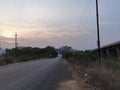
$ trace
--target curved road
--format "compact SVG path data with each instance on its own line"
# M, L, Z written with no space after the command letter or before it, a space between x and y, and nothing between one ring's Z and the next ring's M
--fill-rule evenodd
M56 57L58 58L50 59L45 59L32 61L19 63L13 64L2 66L0 66L0 90L56 90L55 87L56 89L57 82L58 82L64 79L69 79L70 77L69 78L69 73L66 72L68 72L66 66L60 61L62 61L60 57Z

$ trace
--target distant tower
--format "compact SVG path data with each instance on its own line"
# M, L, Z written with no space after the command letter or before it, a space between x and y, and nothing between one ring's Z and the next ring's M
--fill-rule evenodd
M15 37L15 59L17 56L17 52L18 44L17 37L18 39L17 35L18 36L16 32Z
M2 48L1 41L0 43L0 48Z
M15 37L15 48L16 50L18 46L17 37L18 36L16 32Z
M2 48L2 42L0 38L0 48Z

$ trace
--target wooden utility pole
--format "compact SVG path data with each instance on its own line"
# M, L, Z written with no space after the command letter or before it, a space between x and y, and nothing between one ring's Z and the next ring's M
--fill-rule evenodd
M96 0L96 10L97 22L97 34L98 42L97 40L98 48L98 54L99 62L101 65L101 50L100 43L100 39L99 26L99 15L98 4L98 0Z

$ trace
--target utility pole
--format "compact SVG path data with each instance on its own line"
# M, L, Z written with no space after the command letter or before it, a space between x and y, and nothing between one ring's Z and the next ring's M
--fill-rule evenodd
M15 59L17 55L17 50L18 46L17 37L18 36L16 32L15 37Z
M96 0L96 11L97 23L97 34L98 42L97 40L98 48L98 52L99 64L101 64L101 49L100 42L100 38L99 25L99 15L98 4L98 0Z

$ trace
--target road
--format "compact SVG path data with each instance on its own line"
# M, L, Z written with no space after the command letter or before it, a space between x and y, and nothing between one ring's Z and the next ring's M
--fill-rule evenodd
M60 57L56 57L58 58L50 59L35 60L33 61L25 62L13 64L2 66L0 66L0 90L56 90L57 81L58 82L59 82L63 80L71 78L70 74L67 69L67 68L62 62L61 58Z

